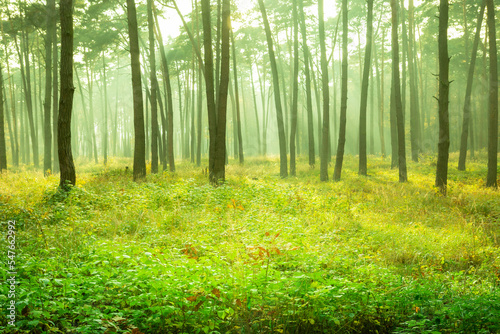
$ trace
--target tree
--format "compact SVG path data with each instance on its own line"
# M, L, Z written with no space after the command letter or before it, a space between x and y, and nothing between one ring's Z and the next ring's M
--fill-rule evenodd
M486 0L483 0L477 19L476 31L474 41L470 62L466 89L464 106L463 111L463 120L461 138L459 161L458 166L458 170L465 170L466 163L467 149L467 144L469 132L469 126L471 115L471 103L472 87L478 46L480 37L480 33L485 10Z
M216 130L215 153L212 183L216 185L225 181L226 144L226 127L227 105L227 100L229 84L230 50L230 28L231 24L230 19L230 0L223 0L222 5L221 41L220 81L217 103L218 112L217 113L217 125Z
M162 66L163 78L165 82L167 96L166 99L166 105L167 113L166 111L167 133L167 141L166 145L167 157L170 173L175 171L175 163L173 147L173 103L172 94L171 79L168 60L165 53L165 48L163 44L163 40L159 26L156 11L154 11L155 16L157 39L160 45L160 53L162 61Z
M146 176L145 149L145 137L144 122L143 101L141 80L140 57L137 18L135 4L135 0L127 0L127 11L129 39L129 43L131 59L132 85L133 89L134 117L134 134L135 138L134 151L133 179L137 180Z
M399 65L398 15L398 5L396 0L391 0L392 18L392 75L393 97L397 127L398 153L399 177L400 182L407 182L406 156L405 147L405 141L404 120L402 103L401 98L401 89Z
M314 134L313 123L312 102L312 98L311 94L312 90L311 85L311 77L309 65L310 52L307 43L307 33L305 21L305 15L303 5L303 0L299 0L300 21L300 25L303 45L302 45L304 57L306 92L306 107L307 113L308 135L308 145L309 163L310 167L314 167L315 163L315 155Z
M263 0L258 0L264 23L268 47L268 51L271 67L273 82L274 95L277 118L279 142L280 158L280 176L283 178L287 177L288 172L287 167L287 159L286 142L281 101L278 72L270 26Z
M71 145L71 122L74 90L73 81L73 5L72 0L60 0L60 7L61 35L61 47L60 76L61 80L58 122L58 151L60 174L60 182L59 187L64 190L69 190L69 185L75 185L76 181L76 176Z
M7 169L7 164L6 145L4 127L4 103L3 90L4 92L3 85L3 79L2 70L3 72L1 61L0 64L0 173L3 169Z
M367 175L367 132L366 134L367 112L368 90L370 72L372 71L371 66L371 54L373 30L373 0L368 0L367 3L368 10L367 17L366 45L362 83L360 110L359 139L359 175Z
M298 103L298 84L299 62L298 22L297 4L297 0L293 0L292 3L293 8L292 8L294 39L293 49L294 57L292 98L291 113L290 141L290 174L295 177L296 173L296 141L297 125ZM258 127L258 121L257 124Z
M47 30L45 42L45 90L44 113L44 174L52 170L52 142L51 119L51 107L52 85L52 43L53 33L52 29L55 28L53 23L55 12L55 0L47 0L46 11L47 9Z
M236 106L236 115L237 113L236 121L237 129L238 147L238 151L239 163L242 164L244 163L243 142L242 136L241 123L241 119L240 106L239 97L238 76L236 58L236 51L234 39L234 34L231 28L231 39L233 59L233 64L235 92Z
M498 137L498 72L496 36L495 15L495 8L493 0L487 0L488 16L487 16L489 32L489 44L490 66L489 100L489 120L488 143L488 170L486 184L487 187L497 187L497 171Z
M322 89L323 101L323 116L322 139L322 146L320 172L320 177L321 181L328 181L328 164L330 139L329 132L330 121L329 114L329 89L328 68L328 64L326 56L324 16L323 0L318 0L319 35L321 54Z
M408 37L408 61L410 92L410 136L412 160L418 163L418 156L421 150L420 145L420 118L418 106L418 94L416 73L415 58L414 54L415 50L414 45L415 38L414 37L414 5L413 0L409 0L409 14Z
M155 51L154 26L152 0L147 0L147 11L149 46L150 77L150 86L151 84L150 92L151 114L151 151L152 155L151 166L151 173L158 173L158 120L157 87Z
M348 57L348 11L347 0L343 0L342 3L343 28L342 41L342 62L341 105L340 113L339 136L337 150L336 161L333 178L336 181L340 181L344 154L346 137L346 123L347 103Z
M210 182L215 182L214 175L215 144L216 136L216 110L214 90L215 89L214 80L214 70L211 29L211 19L210 0L201 0L204 44L204 55L205 85L207 100L207 108L209 127L209 176Z
M436 185L440 190L443 195L446 195L447 189L447 181L448 163L450 139L449 138L449 116L448 112L449 104L449 68L448 45L448 15L449 9L448 0L440 0L439 13L439 34L438 38L439 48L439 96L438 100L439 104L439 131L438 156L436 174Z

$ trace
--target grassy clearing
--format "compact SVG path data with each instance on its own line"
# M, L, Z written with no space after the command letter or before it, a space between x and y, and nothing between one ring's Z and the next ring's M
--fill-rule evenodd
M67 197L56 192L58 179L37 172L21 170L0 175L0 218L5 234L8 220L17 221L17 247L16 328L7 325L8 285L1 285L0 302L1 307L0 332L7 333L493 333L500 332L500 197L497 192L483 187L484 161L470 163L468 172L457 172L451 157L449 197L441 197L433 186L435 166L431 158L409 166L409 184L398 184L396 170L390 170L390 161L372 157L368 177L358 177L355 158L346 159L342 182L319 183L319 170L310 170L303 160L298 167L298 177L280 180L278 160L252 160L244 166L229 165L226 184L218 188L209 187L201 169L180 163L176 174L149 175L143 183L132 183L130 171L125 171L128 160L111 160L108 168L81 165L76 186ZM2 238L0 246L4 255L7 249L7 238ZM5 283L7 267L2 265L0 272Z

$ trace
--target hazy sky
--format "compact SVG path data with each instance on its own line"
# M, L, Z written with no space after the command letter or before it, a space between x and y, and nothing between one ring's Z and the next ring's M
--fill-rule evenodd
M174 37L178 35L182 26L182 22L174 9L170 9L164 13L166 18L167 19L163 20L162 29L164 35ZM235 0L240 12L244 12L257 5L257 0ZM190 14L192 6L190 0L177 0L177 4L181 12L185 15ZM331 1L325 0L325 18L336 16L336 11L335 7L333 4L337 1L331 0Z

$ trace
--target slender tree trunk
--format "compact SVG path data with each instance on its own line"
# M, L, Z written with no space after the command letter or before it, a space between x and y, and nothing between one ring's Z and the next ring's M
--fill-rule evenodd
M151 173L155 174L158 173L158 124L158 114L156 78L156 64L155 49L154 28L153 9L152 0L147 0L147 16L148 26L149 48L150 77L150 91L151 99L150 97L151 109L151 150L152 154L151 165Z
M399 182L406 182L407 180L406 155L405 150L405 139L404 122L403 109L401 101L399 66L399 55L398 32L397 30L398 26L398 6L396 0L391 0L392 16L392 56L393 74L392 78L393 86L394 102L396 114L398 147Z
M165 51L163 44L163 39L159 28L157 14L156 16L156 11L154 11L155 15L156 25L156 31L158 35L158 41L160 44L160 53L162 61L162 70L165 83L167 96L166 101L166 114L167 120L166 118L167 126L166 124L167 138L166 148L167 154L167 159L169 167L170 172L175 172L175 164L173 142L173 103L171 81L168 60L166 56Z
M138 180L146 176L145 149L145 136L144 123L143 100L141 80L140 57L137 18L135 4L134 0L127 0L127 11L129 39L129 43L131 58L132 82L133 91L134 113L134 132L135 136L134 153L134 163L133 170L134 180Z
M385 140L384 127L384 48L385 32L385 28L382 33L382 38L381 53L382 57L381 62L379 67L378 63L378 59L377 52L375 52L376 57L375 60L376 64L377 86L378 94L379 116L379 134L381 147L381 151L382 157L386 156Z
M22 51L23 55L20 55L22 65L22 59L24 54L24 66L25 72L24 76L22 71L23 82L25 91L26 105L27 109L30 132L31 143L33 152L33 159L35 167L38 168L39 163L38 148L38 139L36 135L35 117L33 110L32 94L31 83L31 70L29 52L29 46L28 33L24 30L22 30L22 36L23 34L22 43L25 45Z
M325 33L323 0L318 0L319 35L321 56L322 85L323 105L323 116L322 139L322 145L320 169L320 181L328 181L328 165L329 141L330 124L329 113L329 101L330 103L329 88L328 65L326 56Z
M4 98L3 94L4 90L3 83L3 71L1 61L0 64L0 174L3 169L7 169L7 163L6 144L4 128Z
M297 0L293 0L292 3L293 9L292 9L294 37L293 48L294 59L293 76L292 102L291 109L291 116L290 139L290 175L296 176L296 141L297 125L298 103L298 85L299 63L298 21L297 4Z
M52 171L52 142L51 119L51 107L52 85L52 40L53 34L52 30L53 26L52 21L55 14L55 0L47 0L46 11L47 9L47 31L45 39L45 89L44 112L44 171L45 175Z
M308 132L308 144L309 164L311 168L315 166L315 152L314 133L313 120L311 88L311 77L309 65L309 60L310 54L309 49L307 45L307 37L305 21L305 15L303 7L303 0L299 0L300 25L303 45L302 45L304 57L306 92L306 108L307 112Z
M73 5L72 0L61 0L60 5L61 35L61 58L60 65L61 91L59 105L58 130L58 149L60 173L60 182L59 187L64 190L69 190L69 185L75 185L76 181L76 177L71 146L71 122L74 90L73 81Z
M267 41L273 79L273 85L275 102L277 117L278 130L280 154L280 176L283 178L287 177L288 172L287 167L287 158L286 141L284 128L283 115L281 104L278 73L275 55L274 52L273 40L271 35L271 31L267 16L266 10L264 5L263 0L259 0L259 4L263 19L266 32Z
M230 47L230 0L223 0L222 7L221 42L221 63L220 61L221 78L219 88L217 121L215 149L215 154L212 183L215 185L225 181L226 144L226 128L227 106L227 100L229 83Z
M238 141L238 151L239 163L242 164L244 163L242 131L241 126L241 115L240 110L239 93L237 68L236 59L236 52L233 32L231 31L231 38L233 58L234 82L235 88L236 110L237 133Z
M53 145L54 159L53 164L54 172L59 172L59 155L55 153L58 152L58 136L57 129L59 109L59 84L58 61L58 56L57 33L57 17L56 12L55 5L54 3L53 12L54 18L52 21L52 64L52 107L52 130L53 134L52 137Z
M102 146L103 144L103 163L106 167L107 163L108 153L108 114L107 91L107 79L106 68L105 55L103 51L102 53L103 69L103 91L104 95L103 99L104 107L104 122L103 141Z
M407 68L406 64L408 53L407 55L408 46L407 31L405 13L404 0L400 0L400 4L399 11L401 14L402 36L402 44L403 46L401 52L402 55L401 60L401 93L402 109L403 119L403 123L405 123L406 111L406 95L407 77L406 79L407 72ZM399 18L398 23L399 25Z
M461 138L460 153L459 157L458 170L465 170L466 166L467 147L467 143L469 131L473 131L471 126L469 130L469 123L471 119L471 108L470 104L471 100L473 79L474 77L474 72L477 55L477 51L480 37L480 33L486 4L486 0L483 0L477 19L476 31L474 41L470 62L466 89L464 106L463 113L463 118ZM471 145L471 150L473 149Z
M448 112L449 104L449 69L448 42L448 13L449 9L448 0L440 0L439 13L439 34L438 38L439 48L439 129L438 156L436 174L436 185L444 196L447 192L448 153L450 143L449 134L449 116Z
M348 11L347 0L343 0L342 3L343 27L342 44L342 72L341 95L340 124L339 122L339 136L337 148L336 162L333 177L334 181L339 181L341 178L341 173L345 148L346 134L346 123L347 101L348 60Z
M367 0L368 11L367 18L367 26L366 45L364 65L361 94L360 113L359 138L359 175L367 176L367 129L366 131L367 123L367 113L368 91L369 80L371 69L371 54L373 30L373 0Z
M201 59L198 59L198 81L197 94L198 92L197 99L197 143L196 160L196 164L199 168L201 165L202 137L202 110L203 96L202 91L203 83L202 72L203 74L202 67L203 65ZM196 25L196 30L198 45L200 45L199 19L198 1L195 1Z
M14 160L15 153L16 149L14 139L13 129L9 115L8 111L9 107L7 101L7 92L5 86L6 85L2 82L0 85L1 86L3 87L2 91L4 92L0 94L0 95L3 94L4 99L5 103L3 111L4 116L7 121L8 131L9 129L10 140L11 152L13 160ZM1 72L0 75L2 74ZM1 82L1 77L0 80Z
M250 69L250 79L252 88L252 92L254 108L253 107L255 114L256 122L257 140L258 150L257 150L259 155L262 155L262 149L261 140L260 129L258 113L258 107L256 97L254 80L253 79L253 66L251 66Z
M212 28L210 10L210 0L201 0L202 13L204 42L205 84L207 100L207 108L209 127L209 178L211 183L216 181L214 173L215 147L217 127L216 118L216 109L214 91L215 89L213 56L211 30Z
M421 140L420 129L421 128L419 111L418 106L418 95L417 78L414 61L415 60L414 53L414 9L413 0L409 0L409 12L408 57L409 78L410 84L410 136L412 156L412 161L418 162L418 156L421 151L420 144Z
M486 184L487 187L497 187L497 172L498 138L498 63L496 39L495 12L494 13L495 8L493 0L487 0L488 16L487 16L489 32L490 71L489 94L489 116L488 147L488 170Z

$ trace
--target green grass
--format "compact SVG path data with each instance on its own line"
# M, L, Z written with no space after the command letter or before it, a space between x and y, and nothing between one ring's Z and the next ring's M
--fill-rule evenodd
M347 157L341 182L320 183L318 168L311 170L304 161L299 161L297 177L279 179L279 165L276 159L253 159L242 166L228 165L226 184L216 188L209 186L202 170L181 162L175 174L148 175L144 182L133 183L131 172L124 169L133 163L125 159L111 159L107 168L79 163L76 187L67 195L57 193L58 178L23 169L0 174L0 218L5 236L8 230L7 220L16 220L17 275L16 298L16 327L7 324L8 284L0 285L0 332L9 333L500 333L500 197L498 192L484 187L485 160L469 162L467 173L455 170L456 157L451 156L448 197L442 197L434 186L435 158L425 157L420 164L409 163L409 183L397 183L397 170L390 170L390 159L370 158L369 177L358 177L356 159ZM0 270L3 283L7 278L7 236L0 241L3 265Z

